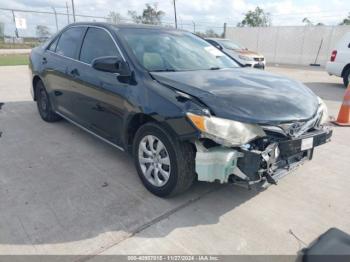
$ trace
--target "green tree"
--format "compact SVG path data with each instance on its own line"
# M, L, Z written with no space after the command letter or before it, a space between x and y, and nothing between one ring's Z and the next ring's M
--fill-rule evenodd
M124 19L123 18L119 13L112 11L111 11L108 16L108 22L115 24L117 24L122 23L120 22Z
M37 25L36 28L36 33L37 37L42 38L46 38L50 36L51 34L49 28L45 25Z
M305 17L302 21L305 25L310 26L316 26L314 25L319 26L323 26L324 24L320 22L319 22L316 24L313 23L309 18Z
M302 23L303 23L308 26L312 26L313 24L309 18L305 17L304 19L303 17Z
M349 11L348 17L344 19L343 20L339 25L350 25L350 13Z
M0 22L0 37L3 38L4 36L4 23Z
M166 14L162 10L158 10L158 6L156 2L152 5L147 3L145 8L142 13L142 15L138 15L136 11L132 11L130 10L129 9L128 14L132 19L135 23L152 24L157 25L161 24L162 17Z
M221 35L220 35L213 30L212 29L208 29L204 32L196 32L196 36L197 35L203 38L209 37L212 38L220 38L223 36Z
M270 14L266 12L261 8L258 5L253 12L251 10L246 13L244 18L241 22L236 25L240 27L246 27L244 26L251 27L266 27L271 25L271 21Z

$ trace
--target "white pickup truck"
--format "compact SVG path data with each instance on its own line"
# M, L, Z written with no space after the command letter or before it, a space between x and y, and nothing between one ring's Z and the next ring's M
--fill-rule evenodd
M342 77L345 86L346 88L349 84L350 80L350 31L343 36L343 37L337 44L335 49L332 52L330 59L331 60L327 62L326 67L326 71L331 75Z

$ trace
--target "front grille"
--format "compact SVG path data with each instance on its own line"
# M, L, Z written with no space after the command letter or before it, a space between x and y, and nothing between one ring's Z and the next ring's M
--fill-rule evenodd
M310 130L313 129L317 129L320 127L319 124L321 120L322 114L322 112L320 107L314 117L309 120L305 121L297 121L290 123L281 124L276 126L262 126L264 130L277 133L282 134L289 137L296 138L306 133Z

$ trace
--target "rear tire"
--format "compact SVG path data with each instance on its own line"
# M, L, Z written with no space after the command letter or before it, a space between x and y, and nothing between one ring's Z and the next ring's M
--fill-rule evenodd
M350 72L350 68L348 68L348 70L347 68L343 74L343 82L345 87L347 88L349 84Z
M47 122L54 122L58 121L62 118L52 110L52 106L49 97L42 81L38 81L36 84L35 89L36 94L35 96L37 101L37 105L39 113L42 119Z
M173 196L187 190L192 184L195 178L195 152L193 147L190 143L179 141L162 127L154 122L149 122L139 128L135 135L133 146L133 153L136 167L140 178L146 188L152 193L158 196L163 197Z

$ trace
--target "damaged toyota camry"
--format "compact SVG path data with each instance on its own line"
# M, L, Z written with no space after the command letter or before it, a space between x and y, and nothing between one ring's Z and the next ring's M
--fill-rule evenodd
M32 93L42 119L48 122L54 122L63 118L110 144L133 155L137 171L145 187L154 194L163 197L177 194L188 189L194 180L225 183L231 182L248 185L274 184L283 176L313 156L314 149L330 140L332 132L327 126L328 115L325 103L303 84L280 76L254 69L242 67L204 40L188 32L173 29L140 25L114 25L102 23L76 23L66 27L46 43L32 50L29 67L32 73Z

